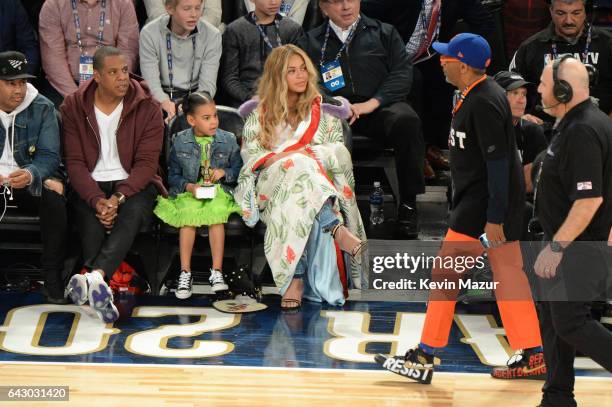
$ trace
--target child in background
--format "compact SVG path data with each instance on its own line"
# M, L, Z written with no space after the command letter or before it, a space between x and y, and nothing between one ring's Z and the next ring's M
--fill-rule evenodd
M291 19L281 15L280 10L282 5L279 0L251 0L254 10L229 24L223 36L222 68L219 72L221 79L220 83L225 95L228 99L225 103L237 107L249 100L255 94L257 81L262 74L265 61L274 48L287 44L295 44L303 34L302 26Z
M170 198L159 197L154 213L166 223L179 229L179 244L181 268L176 295L179 299L190 298L192 291L191 258L196 235L196 228L205 225L209 227L209 239L213 261L211 270L210 283L214 292L223 291L229 289L222 276L222 267L225 235L224 226L230 214L241 213L231 194L231 185L235 184L242 164L239 148L234 134L218 129L219 122L215 103L209 95L196 91L186 98L182 107L188 123L192 128L177 133L172 143L169 161L168 179L170 190ZM215 198L201 199L195 198L198 191L205 180L214 183Z

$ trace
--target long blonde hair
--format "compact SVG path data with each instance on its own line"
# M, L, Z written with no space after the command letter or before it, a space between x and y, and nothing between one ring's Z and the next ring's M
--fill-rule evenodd
M273 149L277 138L276 127L288 121L289 116L288 99L288 88L286 78L288 70L289 59L294 55L298 55L304 60L308 75L308 82L305 92L299 95L296 110L298 122L304 120L310 112L313 100L320 95L318 88L318 74L308 55L300 48L291 44L275 48L267 58L262 75L258 83L257 94L260 101L258 111L259 111L260 125L259 142L267 149Z

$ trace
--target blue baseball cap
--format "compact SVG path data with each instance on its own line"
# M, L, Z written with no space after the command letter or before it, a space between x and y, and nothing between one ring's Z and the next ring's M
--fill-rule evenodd
M473 68L480 69L485 69L489 66L491 59L491 49L487 41L482 37L478 35L470 33L461 33L452 38L449 43L434 42L432 46L436 51L442 55L448 56L457 59Z

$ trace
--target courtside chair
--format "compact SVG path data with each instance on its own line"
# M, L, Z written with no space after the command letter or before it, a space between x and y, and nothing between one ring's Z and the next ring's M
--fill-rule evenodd
M395 201L396 208L399 208L399 182L396 170L396 161L393 148L387 147L376 140L353 132L347 122L343 120L343 131L345 138L345 143L352 155L353 165L356 168L383 168L386 177L390 185Z

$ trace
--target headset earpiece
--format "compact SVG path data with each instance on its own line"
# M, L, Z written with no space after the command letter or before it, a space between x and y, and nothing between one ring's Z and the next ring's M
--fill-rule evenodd
M567 59L573 58L572 54L563 54L553 61L553 67L553 95L557 101L564 104L570 102L573 96L573 90L570 84L566 80L559 79L558 75L558 71L562 63Z

